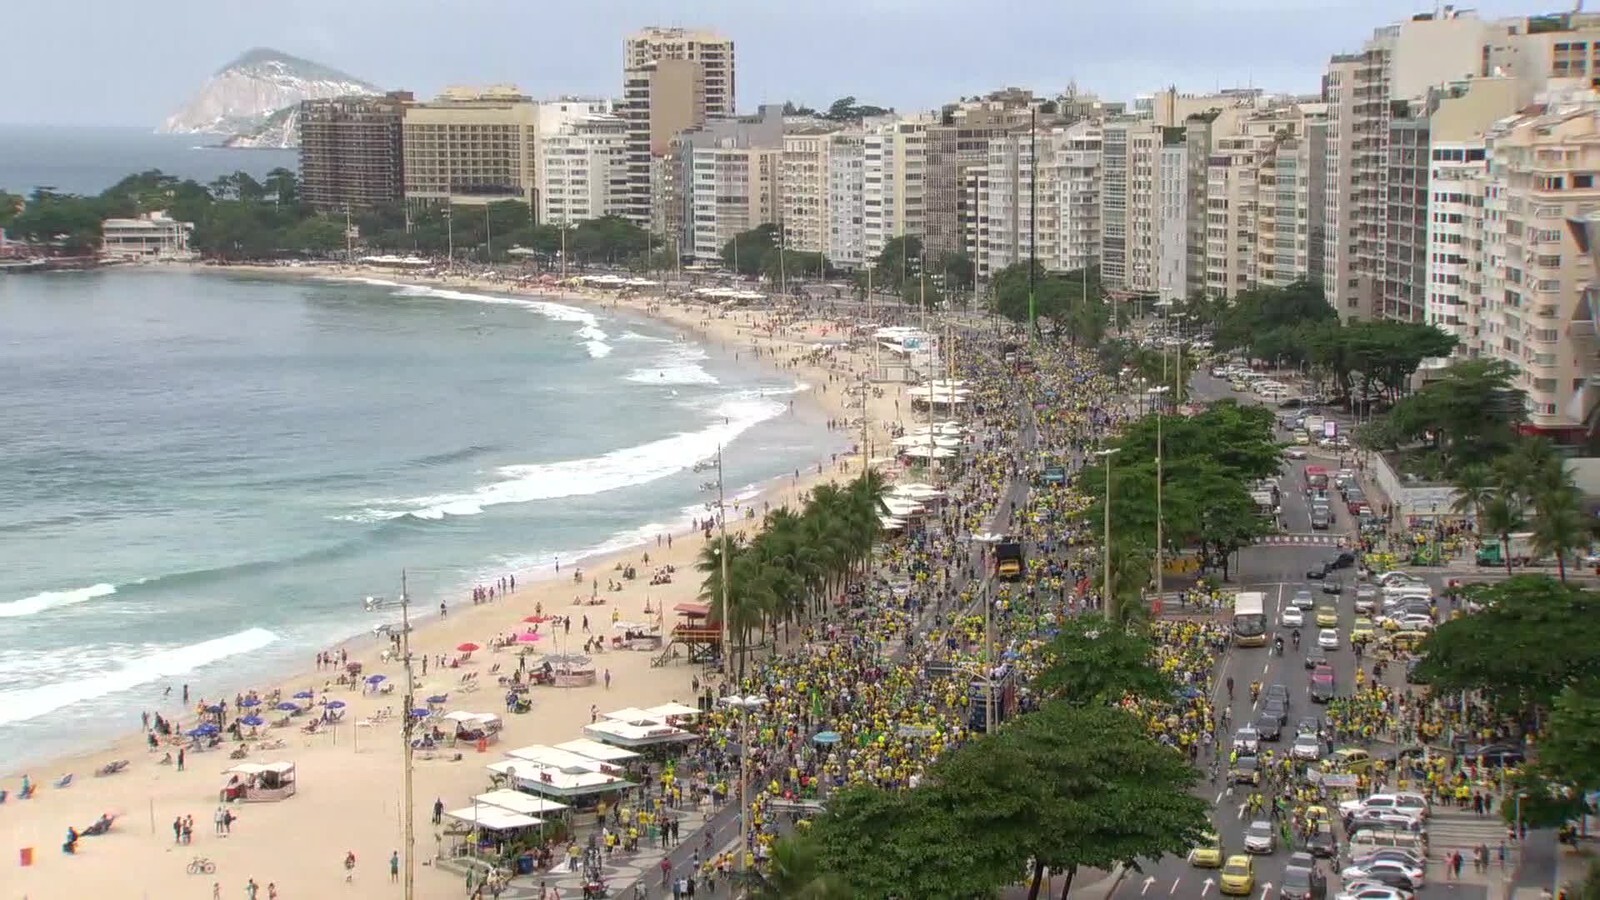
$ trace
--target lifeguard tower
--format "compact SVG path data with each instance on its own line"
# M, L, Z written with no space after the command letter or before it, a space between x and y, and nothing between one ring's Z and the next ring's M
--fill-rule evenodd
M683 645L690 663L711 664L721 655L722 635L720 627L710 622L710 605L698 603L679 603L672 608L678 619L671 631L668 645L656 665L661 665L671 658L677 645Z

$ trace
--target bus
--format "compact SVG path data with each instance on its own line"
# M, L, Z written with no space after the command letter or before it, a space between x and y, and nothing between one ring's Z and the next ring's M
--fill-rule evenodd
M1265 646L1267 639L1267 623L1265 611L1265 595L1261 592L1244 591L1236 593L1232 623L1233 642L1236 646L1249 647Z
M1312 491L1327 490L1329 486L1329 476L1326 468L1319 465L1310 465L1305 468L1305 481L1306 489Z

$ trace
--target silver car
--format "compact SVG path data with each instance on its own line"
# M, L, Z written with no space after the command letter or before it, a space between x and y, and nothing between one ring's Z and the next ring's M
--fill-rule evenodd
M1315 761L1321 758L1323 745L1322 741L1314 736L1301 735L1295 739L1290 751L1291 758L1299 760Z
M1272 824L1265 820L1256 820L1249 825L1244 836L1244 848L1247 853L1258 854L1272 854L1276 847L1276 832Z

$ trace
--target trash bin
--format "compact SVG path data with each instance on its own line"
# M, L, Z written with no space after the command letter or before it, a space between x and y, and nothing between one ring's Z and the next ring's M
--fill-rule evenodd
M30 867L33 863L33 848L29 847L24 847L19 849L19 862L22 867Z
M535 857L530 853L524 853L517 858L516 865L517 874L522 875L532 875L535 869Z

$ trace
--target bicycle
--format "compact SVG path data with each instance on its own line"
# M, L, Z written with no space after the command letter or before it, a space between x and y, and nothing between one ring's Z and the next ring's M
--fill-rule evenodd
M186 872L191 875L202 874L214 874L216 870L215 863L208 859L203 857L196 856L186 867Z

